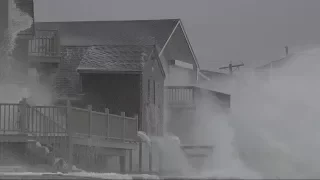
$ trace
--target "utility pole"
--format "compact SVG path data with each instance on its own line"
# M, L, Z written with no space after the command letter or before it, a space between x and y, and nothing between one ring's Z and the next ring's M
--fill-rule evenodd
M244 66L244 63L233 65L231 61L228 66L221 67L219 68L220 70L225 69L229 69L229 73L232 74L234 70L235 69L233 68L238 69L242 66Z

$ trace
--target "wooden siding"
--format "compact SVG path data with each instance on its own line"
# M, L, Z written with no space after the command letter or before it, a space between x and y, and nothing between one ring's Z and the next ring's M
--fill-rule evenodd
M126 112L130 116L134 116L140 112L140 87L139 89L140 75L138 74L133 75L127 74L81 74L82 88L82 92L84 95L83 100L85 105L92 105L94 110L98 111L103 112L105 108L109 108L111 113L118 114L122 112Z

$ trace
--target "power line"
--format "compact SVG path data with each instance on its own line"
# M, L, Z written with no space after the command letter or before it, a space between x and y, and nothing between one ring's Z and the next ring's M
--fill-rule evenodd
M225 69L229 69L229 73L232 74L234 70L238 69L242 66L244 66L244 63L233 65L231 61L228 66L221 67L218 69L222 70Z

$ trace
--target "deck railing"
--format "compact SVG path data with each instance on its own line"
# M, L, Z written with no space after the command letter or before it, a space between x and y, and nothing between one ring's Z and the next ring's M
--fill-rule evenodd
M105 113L92 111L92 106L90 106L86 109L72 107L68 118L73 133L80 135L101 137L112 140L127 141L137 141L138 121L138 117L126 117L124 112L121 113L121 115L110 114L108 109L105 109Z
M29 55L36 56L51 57L55 57L60 56L60 48L59 35L57 30L38 30L37 29L35 38L31 40L29 40L29 47L28 51Z
M124 112L120 115L110 114L108 108L104 113L92 111L91 105L88 109L75 108L71 106L69 102L67 106L36 106L29 103L24 99L18 104L0 104L0 135L10 135L17 134L28 135L31 139L35 140L48 147L53 151L55 155L69 160L70 154L70 145L73 137L80 136L90 137L92 136L99 137L106 140L121 142L138 142L137 132L138 122L138 117L126 117Z
M166 100L169 105L193 105L195 101L194 88L195 87L189 86L169 86L165 88L165 94Z
M207 89L203 89L199 87L193 86L168 86L166 87L165 88L165 94L166 100L168 105L175 106L180 106L184 107L189 106L194 107L195 105L196 100L203 96L204 94L211 95L211 97L216 99L222 107L226 108L230 108L230 95L223 93L214 91Z

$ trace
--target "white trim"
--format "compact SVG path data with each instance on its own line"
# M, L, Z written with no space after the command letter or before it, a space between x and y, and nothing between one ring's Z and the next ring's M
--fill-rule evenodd
M176 65L176 66L184 68L193 70L193 65L189 63L179 60L173 60L175 61L174 65Z
M195 64L197 67L198 68L200 68L199 65L198 61L195 55L192 47L190 42L188 38L185 30L182 24L181 19L178 21L180 22L180 26L182 30L186 40L189 48L192 54Z
M175 31L180 23L180 20L179 20L174 28L171 33L169 37L164 45L161 50L159 54L159 58L161 56L165 48L173 35Z
M210 79L211 81L211 79L199 71L199 75L205 79L209 81Z

